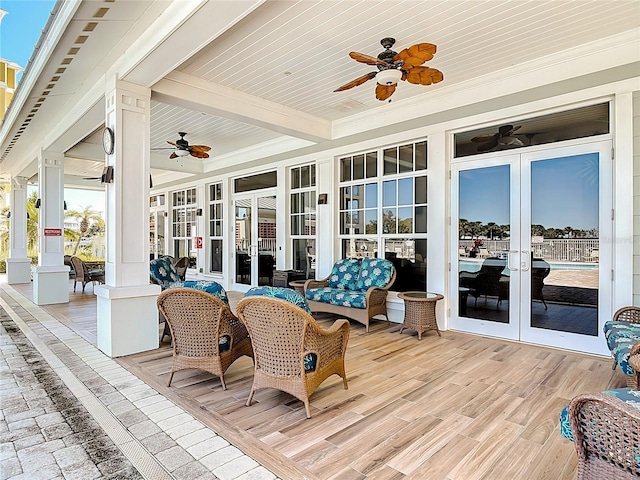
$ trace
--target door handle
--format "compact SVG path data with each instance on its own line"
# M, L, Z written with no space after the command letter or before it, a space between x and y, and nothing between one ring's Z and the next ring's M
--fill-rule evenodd
M512 267L512 255L516 255L519 253L518 250L509 250L508 256L508 260L507 267L510 271L517 271L520 269L517 267ZM516 262L516 266L517 264L519 262Z
M529 271L530 267L530 258L531 260L530 252L526 250L523 250L521 254L521 259L523 255L525 260L521 262L521 269L524 273L524 271Z

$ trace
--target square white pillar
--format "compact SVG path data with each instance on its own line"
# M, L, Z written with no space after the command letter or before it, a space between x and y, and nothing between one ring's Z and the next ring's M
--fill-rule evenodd
M113 139L113 149L110 143L105 146L105 165L113 168L113 181L106 184L106 237L107 251L105 267L105 285L96 286L94 291L98 298L97 307L97 347L111 357L122 356L158 348L159 344L157 298L161 287L149 284L149 194L150 154L150 89L118 80L114 77L107 84L105 95L106 114L105 127L109 129L103 137L108 140Z
M69 267L64 264L64 202L63 198L64 190L64 155L60 153L41 150L38 159L38 172L39 184L38 197L40 201L38 211L39 243L39 259L38 266L32 269L33 277L33 292L34 302L38 305L65 303L69 302Z
M31 279L31 261L27 256L27 177L13 177L11 182L10 201L11 211L9 235L9 256L6 261L7 275L7 280L8 284L13 284L30 283Z
M111 287L107 285L101 285L94 288L97 296L97 347L107 355L111 357L118 357L159 348L159 321L156 300L161 288L157 285L148 285L137 287L121 288Z

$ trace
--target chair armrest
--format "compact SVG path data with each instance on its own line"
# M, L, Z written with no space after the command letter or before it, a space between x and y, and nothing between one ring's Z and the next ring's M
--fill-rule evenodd
M319 280L311 279L307 280L304 285L304 289L305 291L309 289L316 288L323 288L328 286L328 276L327 278Z
M372 287L367 290L366 299L366 306L374 306L383 305L386 301L388 293L388 289L381 288L377 287Z

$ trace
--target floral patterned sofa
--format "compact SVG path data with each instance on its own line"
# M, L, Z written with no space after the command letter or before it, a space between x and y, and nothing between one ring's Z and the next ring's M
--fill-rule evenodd
M335 263L329 276L321 280L308 280L305 284L305 294L312 312L324 312L338 314L355 320L365 325L367 333L371 318L381 314L387 317L386 301L388 292L396 277L396 272L393 263L385 259L367 257L362 259L342 259Z
M613 368L618 367L626 377L628 387L640 389L640 372L637 368L640 361L640 307L627 306L620 309L615 313L612 320L606 322L604 326L604 332L608 347L612 354L614 361Z
M150 265L150 279L152 283L157 284L161 286L162 291L172 288L179 287L191 288L201 290L211 294L223 301L228 307L229 305L227 293L221 285L213 281L198 281L180 280L180 277L174 265L169 257L162 257L151 260ZM160 338L161 341L165 336L170 336L169 328L167 323L160 313L160 323L165 322L164 332Z

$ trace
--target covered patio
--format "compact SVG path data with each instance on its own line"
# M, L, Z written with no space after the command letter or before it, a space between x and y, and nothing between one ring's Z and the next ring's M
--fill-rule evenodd
M166 387L171 361L171 348L167 342L155 350L113 360L162 395L175 403L247 455L282 478L350 479L425 478L459 479L502 478L574 479L577 462L573 445L559 435L558 414L574 395L624 386L624 378L603 358L450 331L426 334L420 342L413 331L399 332L400 324L373 321L370 334L364 334L364 327L352 321L347 358L348 390L343 390L339 376L329 378L311 398L312 418L306 420L303 404L286 394L273 390L258 391L251 407L244 406L252 383L252 362L244 357L231 366L225 377L228 389L223 391L216 376L191 370L176 372L171 389ZM70 303L39 307L95 346L95 297L92 292L70 293ZM11 287L3 284L4 295L16 293L28 300L33 295L29 283ZM242 293L228 292L233 309ZM323 326L332 324L334 317L318 317ZM167 409L167 417L176 414Z

